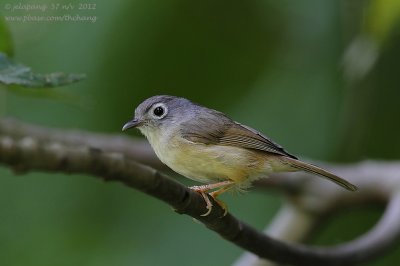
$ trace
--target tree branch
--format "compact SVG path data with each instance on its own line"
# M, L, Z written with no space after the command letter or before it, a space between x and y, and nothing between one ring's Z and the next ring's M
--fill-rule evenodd
M20 128L16 130L4 125L19 124L8 120L0 122L0 163L13 169L18 173L34 170L55 172L74 173L85 173L109 181L117 181L155 197L172 206L177 212L189 215L200 221L210 229L216 232L229 241L261 257L281 263L300 265L344 265L364 262L379 255L399 237L400 233L400 197L396 190L400 179L397 178L397 185L396 189L391 186L392 198L383 217L373 230L361 237L351 242L333 247L310 247L303 245L286 243L267 236L257 231L248 225L234 218L231 214L221 217L224 211L214 202L214 208L210 215L205 217L201 216L206 210L204 201L201 196L156 170L132 160L133 155L127 156L121 153L105 151L98 147L88 147L81 141L68 139L69 134L76 134L64 131L64 136L59 132L40 128L32 134L32 128ZM297 195L299 203L316 195L315 191L319 191L327 197L334 195L338 189L330 189L326 183L308 181L303 174L289 175L288 180L303 180L301 190L305 192ZM381 174L386 172L387 165L369 162ZM86 140L93 138L89 132L80 135ZM136 149L133 145L122 149ZM364 187L356 182L362 192ZM353 197L348 194L347 199ZM382 182L382 176L378 179Z
M158 159L148 143L141 139L134 139L120 135L115 135L111 136L106 134L90 133L78 130L66 130L46 128L21 122L10 118L0 120L0 134L11 136L18 138L29 136L39 141L52 141L69 146L80 146L95 147L107 152L117 152L122 153L129 159L149 165L158 169L165 169L165 165Z

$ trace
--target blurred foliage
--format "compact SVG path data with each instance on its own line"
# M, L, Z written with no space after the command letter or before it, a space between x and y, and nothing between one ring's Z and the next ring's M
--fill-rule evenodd
M381 50L391 41L391 38L398 28L400 20L400 1L396 0L372 0L367 2L365 1L346 1L359 6L358 7L358 12L354 12L354 10L348 9L349 16L354 22L354 17L355 17L363 22L358 25L357 33L349 44L344 55L343 64L345 77L350 80L359 80L364 78L373 68L380 55ZM354 16L354 13L359 13L359 15Z
M367 11L365 20L364 31L366 34L370 35L376 40L381 43L391 36L393 29L399 25L400 15L400 1L396 0L371 0L367 8Z
M11 37L11 35L7 26L4 21L3 17L0 17L0 52L2 52L10 56L14 55L13 54L13 47Z
M47 126L119 133L121 126L131 115L135 106L145 98L157 94L179 95L227 113L234 119L260 130L295 154L316 159L346 162L369 158L398 159L400 153L398 91L400 62L398 12L390 19L382 18L386 13L373 6L386 1L356 1L355 9L344 10L340 2L312 0L300 1L191 1L175 0L107 1L95 0L96 10L74 10L80 15L97 15L97 22L10 22L5 26L0 21L0 46L11 41L3 32L13 32L15 60L30 66L41 74L60 69L68 73L87 73L87 79L67 88L74 93L95 103L81 108L54 100L18 96L8 91L0 91L0 107L4 114ZM87 177L34 173L18 178L6 169L0 167L0 258L4 265L215 265L227 265L236 259L241 251L186 217L178 216L162 203L117 184L105 184ZM384 19L380 27L390 27L372 66L361 79L348 81L341 68L344 54L351 41L362 32L365 15L355 16L365 10L377 20ZM252 191L240 196L225 195L223 199L235 215L260 229L273 217L282 200L276 193L263 194ZM310 242L330 245L355 236L357 224L364 231L374 222L381 210L373 206L332 220ZM52 10L0 10L3 17L21 15L53 15ZM394 265L400 258L398 248L372 265ZM11 4L44 3L38 0L10 0ZM47 3L80 4L78 0L45 1ZM58 10L57 14L72 13ZM189 185L190 181L178 179ZM356 56L352 60L362 60Z
M29 67L14 62L4 54L0 52L0 83L8 86L17 85L25 87L54 87L61 86L69 84L74 83L83 79L85 75L79 74L69 74L61 73L39 74L33 73Z

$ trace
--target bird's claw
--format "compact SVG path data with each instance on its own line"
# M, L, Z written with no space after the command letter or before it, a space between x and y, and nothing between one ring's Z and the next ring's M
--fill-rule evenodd
M211 201L208 196L209 195L217 202L224 211L224 214L220 217L225 217L228 212L227 205L223 202L219 200L217 200L213 193L208 194L204 191L204 187L202 186L193 186L189 188L201 194L206 203L206 207L207 211L206 213L199 215L203 217L210 215L209 214L211 213L213 205Z

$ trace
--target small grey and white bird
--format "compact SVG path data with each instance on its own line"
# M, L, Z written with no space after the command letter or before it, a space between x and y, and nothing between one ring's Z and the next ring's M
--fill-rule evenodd
M205 185L190 187L203 195L207 205L208 212L203 215L209 215L213 205L205 193L210 190L218 189L209 194L215 199L222 193L230 189L235 188L242 190L248 188L252 182L274 172L305 171L326 178L351 191L357 190L356 186L334 174L321 168L302 161L287 152L280 146L258 131L234 121L221 112L207 108L183 98L172 96L161 95L151 97L142 102L135 110L134 118L123 126L122 130L137 127L147 138L159 159L174 171L190 179L207 184ZM224 203L217 200L224 208Z

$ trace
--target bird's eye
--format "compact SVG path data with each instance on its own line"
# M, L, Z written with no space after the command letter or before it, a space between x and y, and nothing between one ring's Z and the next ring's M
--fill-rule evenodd
M164 113L164 108L163 108L159 106L160 107L156 107L153 111L154 115L158 117L161 117Z

